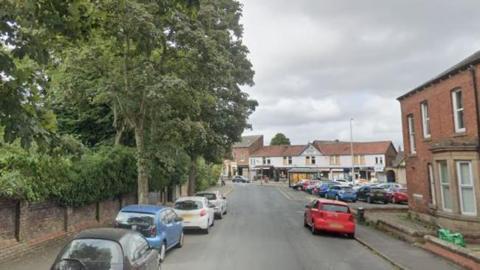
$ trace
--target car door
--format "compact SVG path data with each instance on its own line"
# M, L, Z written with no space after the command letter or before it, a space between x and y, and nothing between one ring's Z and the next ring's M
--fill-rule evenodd
M209 215L210 222L209 224L213 223L214 217L214 208L212 208L210 207L211 203L207 200L209 199L204 198L204 207L206 207L206 209Z
M176 231L175 220L174 221L175 213L170 209L166 209L165 212L165 222L166 232L167 248L169 248L173 245L176 244L177 239L178 241L178 236Z
M357 194L357 198L361 200L364 200L366 197L366 193L368 189L368 187L362 187L358 190Z
M305 214L306 220L309 225L311 225L312 215L312 207L316 206L317 200L313 200L313 201L307 204L305 208Z

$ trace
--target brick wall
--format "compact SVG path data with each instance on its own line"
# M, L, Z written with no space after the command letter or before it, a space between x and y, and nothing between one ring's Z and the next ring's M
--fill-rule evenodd
M410 201L409 204L413 210L425 213L429 212L428 205L430 201L430 188L428 178L428 163L432 163L432 153L430 149L433 144L446 141L454 141L458 143L475 141L478 137L477 120L477 109L475 103L475 97L472 77L469 71L463 71L451 77L434 84L412 95L405 98L400 101L402 114L403 136L405 151L407 157L406 162L407 183ZM455 134L451 96L451 91L457 88L461 88L463 93L464 111L464 118L466 129L465 134ZM431 139L424 139L422 125L420 104L424 101L428 102L430 121ZM411 156L407 117L409 115L413 115L414 119L414 123L416 147L416 154ZM477 76L480 75L477 66Z
M30 203L0 199L0 262L5 261L26 254L31 251L38 249L47 244L64 239L73 235L83 229L102 226L110 226L122 205L133 204L137 202L135 195L131 194L114 199L104 201L77 208L63 207L59 206L52 202Z

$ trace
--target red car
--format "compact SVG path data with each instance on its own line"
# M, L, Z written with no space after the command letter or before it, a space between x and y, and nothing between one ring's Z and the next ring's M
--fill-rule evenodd
M407 189L403 188L396 188L398 189L393 189L391 192L391 201L393 204L400 203L404 203L408 202L408 196Z
M347 204L343 202L323 199L316 199L309 203L305 206L304 223L305 227L310 227L313 235L320 231L336 232L337 233L347 234L349 238L354 238L355 232L355 224L353 216Z

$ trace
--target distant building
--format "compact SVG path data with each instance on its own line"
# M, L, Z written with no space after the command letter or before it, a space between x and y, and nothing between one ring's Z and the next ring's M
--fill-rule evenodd
M411 199L409 203L410 209L420 217L436 223L440 226L458 230L468 235L475 235L480 236L480 199L479 164L480 110L479 103L480 55L479 51L452 67L433 79L423 84L398 98L401 105L404 144L405 148L407 181L409 195Z
M396 182L405 185L407 184L406 175L406 170L405 153L402 151L398 151L396 158L392 161L391 165L386 167L385 170L386 175L387 179L387 182Z
M224 175L227 176L241 175L246 177L250 177L249 159L251 154L259 149L263 147L263 135L253 135L249 136L242 136L241 141L236 143L232 146L232 159L226 160L224 162Z

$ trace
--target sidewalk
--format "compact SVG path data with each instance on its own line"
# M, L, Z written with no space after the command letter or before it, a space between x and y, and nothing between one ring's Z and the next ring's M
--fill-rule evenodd
M463 268L420 248L407 243L382 232L363 225L358 224L356 231L356 240L396 266L401 269L421 270L430 269L440 270L463 269Z

